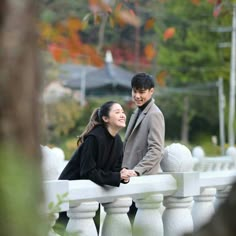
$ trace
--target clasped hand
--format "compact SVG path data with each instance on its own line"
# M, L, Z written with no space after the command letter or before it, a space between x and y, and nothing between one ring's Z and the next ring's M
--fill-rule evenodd
M133 170L128 169L124 168L120 171L121 178L123 181L127 183L128 181L129 183L130 177L137 176L137 173Z

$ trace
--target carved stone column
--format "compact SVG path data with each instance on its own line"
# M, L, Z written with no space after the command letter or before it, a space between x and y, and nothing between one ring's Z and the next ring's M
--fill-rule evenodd
M222 202L224 202L229 194L230 191L232 186L226 186L226 187L222 189L218 189L216 192L216 197L214 205L216 209L217 208L218 208L221 203L222 205Z
M154 194L156 195L151 195L147 197L144 199L140 199L135 201L138 210L135 217L133 228L133 235L140 235L151 236L155 235L162 236L164 235L163 228L163 224L162 220L160 207L163 200L163 196L159 194Z
M194 231L195 231L206 222L207 222L214 213L215 211L214 206L214 202L216 191L216 189L214 188L205 188L201 190L200 195L194 197L194 203L192 209L192 214L194 226Z
M163 214L162 219L163 217L164 230L165 236L182 236L184 233L193 231L193 223L192 216L190 210L193 198L191 197L166 197L163 203L166 208Z
M104 236L131 236L132 234L131 230L131 226L127 213L129 210L129 208L132 203L132 199L130 198L120 198L110 203L105 203L103 204L106 214L102 227L101 235Z
M75 236L96 236L98 235L93 218L98 208L98 202L85 202L81 203L77 206L70 206L70 208L67 214L69 218L69 221L67 225L66 230L67 233L71 233Z

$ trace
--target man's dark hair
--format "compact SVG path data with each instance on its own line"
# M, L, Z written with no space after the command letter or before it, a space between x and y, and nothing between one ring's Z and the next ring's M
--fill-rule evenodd
M131 81L131 87L137 89L150 89L155 87L154 80L152 76L146 73L140 72L142 73L138 73L135 75L134 76Z

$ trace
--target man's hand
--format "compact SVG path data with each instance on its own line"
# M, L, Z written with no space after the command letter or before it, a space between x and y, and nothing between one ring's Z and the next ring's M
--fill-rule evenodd
M120 173L121 173L121 178L125 180L123 181L128 180L129 182L130 177L138 176L137 175L137 173L133 170L128 169L124 168L123 168Z

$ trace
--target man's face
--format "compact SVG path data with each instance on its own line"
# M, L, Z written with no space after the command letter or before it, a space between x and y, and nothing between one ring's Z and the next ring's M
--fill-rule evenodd
M133 100L138 107L139 107L143 105L151 98L154 91L154 88L148 89L140 89L132 88L132 96Z

